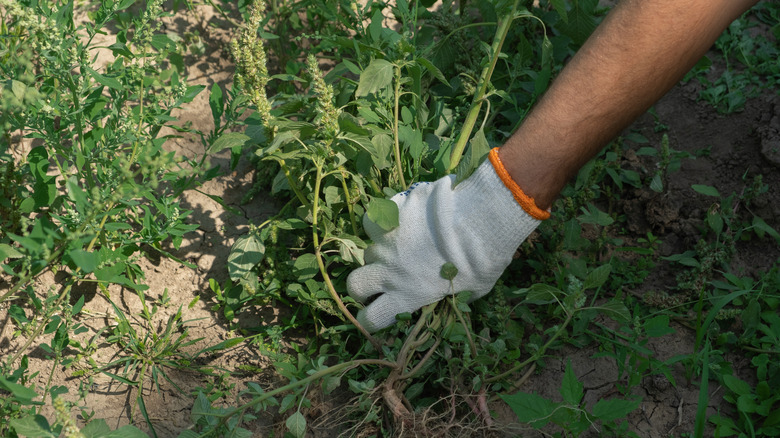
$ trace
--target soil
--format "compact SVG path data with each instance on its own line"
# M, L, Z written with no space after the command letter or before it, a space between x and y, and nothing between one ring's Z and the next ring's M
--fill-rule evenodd
M659 123L666 125L671 148L698 156L694 159L683 159L680 171L670 174L668 189L662 195L648 190L626 190L618 204L627 219L630 231L640 238L650 232L660 238L662 255L676 254L694 247L713 199L697 193L691 187L692 183L714 186L721 194L740 193L759 173L769 188L751 208L771 226L780 231L780 105L776 89L749 100L743 111L725 116L697 98L701 86L695 81L678 85L654 107L657 119L648 113L625 132L640 132L650 143L631 145L633 151L642 146L660 147L662 133L655 130ZM278 210L274 201L262 193L246 204L241 202L257 170L244 158L236 169L203 185L198 191L184 193L183 206L194 211L189 220L201 226L187 237L175 255L197 266L194 270L165 257L141 260L149 290L147 295L161 305L164 292L170 300L155 317L161 324L182 306L191 339L201 339L190 348L193 352L236 336L213 310L209 279L222 283L227 279L226 260L233 241L247 231L250 222L258 224ZM267 358L248 342L227 351L201 358L201 364L219 370L255 369L259 372L239 372L223 381L196 371L170 371L169 377L183 392L179 392L171 383L161 379L159 391L146 386L144 399L159 438L174 437L192 424L191 412L196 388L219 384L234 395L252 382L269 389L282 383ZM675 385L662 378L647 378L633 391L643 399L640 408L628 417L632 429L641 437L679 436L693 431L698 397L698 386L686 380L683 366L673 366ZM570 360L576 376L585 384L587 406L614 395L621 377L614 359L594 357L595 347L563 351L545 360L546 366L533 373L521 389L557 400L566 361ZM195 13L181 14L165 21L170 29L180 34L197 29L206 46L203 57L188 59L190 84L229 86L233 68L227 50L230 26L208 7L197 7ZM84 411L107 420L112 429L131 422L145 431L149 430L135 407L136 393L105 375L95 375L90 383L73 376L73 369L55 368L52 381L69 388L67 398L75 401L80 390L86 393ZM755 239L737 243L735 265L747 275L758 275L778 260L780 251L775 241ZM74 293L86 297L84 325L90 330L78 338L87 339L116 321L113 308L95 289L85 285ZM674 325L675 333L652 341L647 346L660 361L694 351L694 333L682 325ZM309 425L319 425L310 436L331 436L339 431L336 424L316 420L345 401L333 396L312 395L317 407L308 411ZM212 123L206 91L175 116L205 131ZM634 291L639 297L648 290L662 290L674 284L677 267L661 260L641 289ZM284 417L262 412L246 426L257 436L282 436ZM281 311L269 305L241 318L241 325L249 327L273 324ZM139 314L140 302L133 292L114 286L108 290L127 315ZM5 315L0 323L0 356L18 349L22 339L13 336L13 325ZM30 353L30 370L41 372L35 384L44 386L52 362L37 348ZM190 156L204 153L197 138L181 138L165 143L170 150ZM733 409L722 398L724 390L713 383L707 408L708 415ZM120 353L103 342L93 358L101 364L116 359ZM39 288L57 287L57 277L50 275L39 279ZM641 171L643 161L628 151L625 163ZM212 158L212 163L229 170L227 151ZM499 420L512 417L505 406L491 405ZM232 212L206 195L220 196ZM534 436L534 431L513 429L522 436ZM733 367L740 373L741 359L733 357ZM596 425L588 435L600 436ZM82 417L74 408L73 417Z

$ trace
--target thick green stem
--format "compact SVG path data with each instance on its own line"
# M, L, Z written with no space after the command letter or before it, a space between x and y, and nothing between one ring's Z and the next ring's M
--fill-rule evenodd
M399 127L399 113L401 84L401 71L399 66L395 66L395 72L394 107L394 120L393 129L395 162L398 180L399 183L403 189L407 188L404 177L402 159L400 150Z
M519 4L519 0L515 0L510 12L499 20L495 36L491 48L491 57L490 62L483 70L480 77L479 87L473 98L471 106L460 132L458 139L451 153L448 173L451 173L457 166L462 156L481 109L482 104L492 75L500 55L502 46L507 36L510 25L516 17L516 12Z

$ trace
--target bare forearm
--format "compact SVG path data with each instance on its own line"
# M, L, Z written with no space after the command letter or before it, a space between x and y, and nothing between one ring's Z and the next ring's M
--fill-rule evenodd
M668 91L703 55L729 23L754 4L758 0L623 0L608 16L566 67L518 130L500 150L501 159L514 180L543 209L549 208L568 180L608 142Z

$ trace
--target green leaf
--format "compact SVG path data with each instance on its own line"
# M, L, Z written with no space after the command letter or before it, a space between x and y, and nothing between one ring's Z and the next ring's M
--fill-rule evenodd
M149 438L149 435L148 435L136 427L132 425L125 425L116 430L109 433L105 435L101 435L100 438Z
M432 62L425 58L418 58L416 61L432 74L433 76L446 85L450 87L451 86L441 71Z
M28 415L19 419L14 419L10 420L10 424L14 431L20 436L31 438L57 438L58 434L53 433L46 418L41 415Z
M284 397L280 403L278 412L283 413L291 408L295 406L295 402L297 401L297 394L289 394Z
M715 233L716 235L720 235L723 229L724 223L723 219L719 213L713 212L709 212L707 216L707 222L710 227Z
M246 339L243 337L236 337L238 338L233 338L225 340L215 345L206 348L200 351L198 355L206 353L215 351L219 351L231 348L239 344Z
M285 424L292 435L297 438L301 438L305 436L306 430L306 420L304 416L299 412L301 411L297 411L287 419Z
M780 409L776 409L770 413L766 418L763 424L762 423L762 428L774 427L780 424Z
M672 334L677 331L673 328L669 327L669 315L659 315L645 321L643 325L645 332L648 337L660 337L668 334Z
M344 261L350 263L354 262L361 265L365 264L364 259L364 249L367 245L362 240L354 236L343 234L337 238L338 243L339 253Z
M99 371L113 379L118 381L119 382L129 386L133 386L138 384L138 382L136 381L131 380L125 377L103 370Z
M48 153L45 147L41 146L34 147L36 148L31 149L27 156L27 161L31 172L37 181L42 182L48 181L49 178L47 173L50 162Z
M763 238L764 233L768 234L780 242L780 234L773 228L766 223L762 218L758 216L754 216L752 223L755 231L759 238Z
M565 24L568 22L568 18L566 8L565 0L550 0L550 2Z
M394 73L394 65L386 60L380 59L374 59L362 73L360 76L359 84L355 93L356 97L362 97L380 90L390 85L392 81Z
M227 262L228 266L228 270L231 280L238 281L243 278L264 258L265 246L256 234L249 234L238 238L232 246Z
M132 228L131 224L125 223L109 222L104 225L104 229L107 231L116 231L131 230Z
M519 421L525 423L531 423L536 427L540 427L546 424L549 418L558 406L558 404L536 394L532 394L521 392L511 395L499 395L509 406L517 416Z
M192 86L188 86L183 97L180 99L184 103L188 103L192 101L200 92L207 87L204 85L194 85Z
M316 256L311 253L306 253L298 257L293 264L294 273L298 278L299 281L304 281L312 278L319 272L319 268Z
M526 301L535 304L545 304L558 301L559 296L566 295L561 290L543 283L536 283L527 289L528 292L526 297Z
M566 366L563 380L560 392L565 402L571 405L578 406L583 396L583 390L584 386L576 377L571 366L571 360L569 359Z
M664 260L675 261L686 266L697 267L701 264L693 257L696 255L695 251L690 250L680 254L675 254L670 256L664 257L660 257Z
M445 279L452 281L458 273L458 268L452 263L448 262L443 264L440 271L440 276Z
M123 85L119 81L114 78L102 75L88 66L82 64L81 68L86 70L95 80L101 84L118 91L123 91L124 89Z
M719 192L714 187L706 185L694 184L690 187L696 192L707 196L720 197Z
M304 221L300 219L296 218L289 218L283 221L278 222L278 228L284 230L304 229L308 228L308 224Z
M23 102L25 96L28 89L27 85L22 82L12 79L10 82L10 89L13 94L19 102Z
M639 407L641 400L602 399L597 402L592 411L592 415L606 422L613 421L625 417L630 413Z
M391 230L399 225L399 216L398 205L392 200L383 198L373 197L367 207L367 215L369 219L381 228L387 231Z
M738 395L752 395L752 390L749 384L735 376L731 375L723 375L722 377L725 385L733 392Z
M341 382L341 375L331 375L323 377L322 383L323 393L328 394L332 392L340 386Z
M125 9L133 4L138 0L122 0L116 8L116 11L120 11Z
M81 434L86 438L100 438L106 436L112 432L110 428L104 419L93 419L85 426L81 430Z
M392 151L393 145L393 139L388 135L383 133L379 133L371 139L374 151L373 155L372 153L374 165L380 170L390 167L392 165L392 161L388 158Z
M660 173L656 173L652 179L650 185L650 189L658 193L662 193L664 188L663 186L663 182Z
M598 288L604 284L608 278L611 272L611 265L607 264L599 267L590 272L585 280L584 285L584 289Z
M701 363L700 367L701 371L697 408L694 422L695 438L703 438L704 426L707 420L707 415L708 403L710 395L709 390L709 373L710 367L709 363L710 357L710 346L709 341L706 341L701 352Z
M57 193L57 188L55 182L55 177L47 174L50 162L47 150L41 145L30 150L27 156L27 161L31 172L35 178L34 191L32 195L35 207L42 207L51 205L55 200Z
M220 87L216 81L212 87L211 92L209 96L209 103L215 128L220 126L221 117L224 111L224 98L223 93Z
M29 319L27 317L25 312L22 308L15 304L12 304L8 310L8 315L20 326L26 323L29 323Z
M23 256L23 254L13 247L9 245L4 243L0 243L0 262L1 262L8 258L18 258Z
M90 273L95 270L99 262L99 258L97 254L93 252L88 252L80 248L76 248L69 251L67 254L77 267L81 269L85 273Z
M709 311L707 317L701 325L701 329L697 334L696 345L701 345L701 344L708 332L708 328L718 314L721 309L734 300L748 293L752 292L752 289L746 289L733 292L725 296L721 297L718 301L714 302L713 306Z
M228 132L219 137L207 150L207 154L215 154L225 149L244 145L251 138L243 133L233 132Z
M175 41L174 41L168 36L164 34L153 34L151 40L151 45L159 51L165 50L176 49L177 45Z
M580 45L584 43L596 27L595 8L598 4L598 0L580 0L573 2L573 7L567 12L567 20L557 25L557 29L562 33L571 38L575 44Z
M738 412L747 413L756 413L759 407L753 398L756 396L752 395L740 395L737 399L736 406Z
M85 214L88 208L89 201L86 192L81 188L75 175L66 180L66 186L68 193L68 197L73 201L78 212Z
M606 213L600 210L593 204L588 204L587 208L582 206L581 210L584 214L577 217L578 221L584 224L593 224L601 226L607 226L613 223L614 219Z
M1 388L11 393L18 402L23 405L38 404L31 400L35 398L39 395L32 389L7 380L4 377L0 376L0 388Z
M469 148L467 153L459 163L456 170L456 185L470 176L479 166L490 151L490 147L482 128L474 134L469 143Z
M620 322L626 322L631 320L631 316L626 306L622 302L617 300L613 300L600 306L594 307L599 310L606 315Z

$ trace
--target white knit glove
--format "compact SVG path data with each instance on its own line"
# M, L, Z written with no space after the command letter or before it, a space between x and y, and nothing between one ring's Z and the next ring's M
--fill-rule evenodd
M456 176L449 175L434 182L413 184L409 190L395 195L392 199L399 206L399 226L389 231L384 230L364 216L364 229L373 242L365 254L366 265L355 270L348 276L347 291L357 301L364 302L375 295L380 294L372 303L358 313L357 321L369 331L373 332L392 325L397 314L414 311L426 305L437 301L452 293L471 290L473 299L480 298L489 292L510 262L517 248L549 213L539 210L530 198L526 197L504 170L495 148L488 159L468 178L452 189ZM440 275L441 267L449 261L459 270L453 281L454 291L450 286L450 281Z

